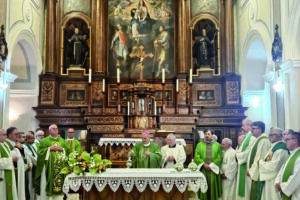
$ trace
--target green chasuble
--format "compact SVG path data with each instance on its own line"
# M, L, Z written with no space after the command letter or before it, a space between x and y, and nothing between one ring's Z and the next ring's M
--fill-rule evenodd
M41 181L42 171L45 166L46 186L46 194L49 196L59 195L63 195L62 187L64 182L64 175L59 173L64 166L64 163L59 156L62 156L63 152L57 151L50 151L48 160L46 160L47 152L49 147L56 145L64 148L65 154L68 155L69 153L69 145L65 141L65 140L59 137L55 138L48 136L41 141L38 148L38 156L36 170L35 180L34 184L36 193L40 194Z
M74 150L75 151L79 154L81 154L81 146L80 142L76 139L75 138L72 140L65 139L67 140L65 140L68 144L69 146L70 152L71 154Z
M142 142L135 145L132 150L133 159L132 162L132 167L135 168L160 168L160 165L162 157L161 151L159 147L156 143L150 142L150 145L148 146L144 146L144 144ZM147 157L144 155L146 151L152 152L151 153L150 158L148 155Z
M213 163L219 167L219 169L221 168L222 158L222 148L220 144L216 142L210 143L202 142L202 141L198 143L198 144L195 151L195 156L194 161L197 165L205 163L208 164ZM203 200L218 200L220 197L221 199L222 191L221 177L220 173L216 174L211 171L206 171L206 169L202 165L201 170L201 171L205 176L207 180L208 185L208 189L206 193L202 193L200 190L200 199Z
M4 173L5 177L4 181L6 181L6 192L7 196L6 199L9 200L13 200L13 185L12 187L13 181L13 175L12 170L4 170ZM4 143L3 146L0 144L0 157L5 158L9 158L9 156L5 150ZM7 149L6 149L7 151L9 150ZM1 196L0 198L1 200Z

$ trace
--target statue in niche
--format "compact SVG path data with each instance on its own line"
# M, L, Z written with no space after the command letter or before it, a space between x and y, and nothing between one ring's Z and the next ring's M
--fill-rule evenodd
M201 66L209 66L210 64L210 59L211 55L209 51L210 50L210 46L214 43L214 40L210 40L206 34L206 30L204 29L202 29L202 36L198 37L195 42L193 46L193 58L195 58L195 60L197 68L201 68Z
M74 33L70 39L68 39L69 45L68 50L71 60L71 66L78 66L80 67L84 65L86 61L88 54L88 48L86 42L86 35L80 35L79 32L79 28L75 28Z
M213 69L215 70L215 74L219 73L218 70L218 58L219 54L218 49L219 49L218 44L218 30L215 24L209 19L202 19L197 22L193 28L192 35L192 57L193 61L192 62L194 66L194 73L199 69Z

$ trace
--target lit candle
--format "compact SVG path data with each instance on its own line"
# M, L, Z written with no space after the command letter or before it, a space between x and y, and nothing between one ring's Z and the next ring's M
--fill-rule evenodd
M162 72L162 83L165 83L165 69L163 67Z
M103 82L102 91L105 92L105 79L103 79Z
M93 82L92 81L92 69L90 67L89 72L88 84L89 83Z
M128 116L130 113L130 102L128 100Z
M121 69L117 68L117 83L120 83L120 70Z
M176 79L176 92L180 91L179 90L179 81L180 80Z
M190 68L190 76L189 83L192 83L192 68Z
M155 116L157 112L156 107L156 100L154 103L154 114Z

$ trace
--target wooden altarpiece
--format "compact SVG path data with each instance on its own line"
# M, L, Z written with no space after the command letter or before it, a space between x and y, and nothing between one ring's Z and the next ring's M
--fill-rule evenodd
M185 148L188 156L187 163L189 163L194 154L195 145L194 141L195 135L199 131L209 128L213 129L220 140L225 137L232 138L234 147L237 143L237 136L246 108L241 105L240 87L241 77L235 74L232 0L213 0L209 1L197 0L188 0L150 1L146 0L128 1L125 6L118 1L110 0L52 0L47 2L45 56L45 73L40 75L40 82L39 105L34 109L41 128L46 130L50 124L57 124L60 129L65 130L70 127L80 130L88 130L86 148L90 149L91 145L98 146L99 139L103 137L116 138L138 138L143 130L148 130L153 134L159 130L174 131L177 137L185 139L187 144ZM117 165L125 166L127 148L113 146L112 150L122 152L122 156L111 158ZM133 55L141 46L145 54L153 54L153 57L138 60ZM122 57L116 49L116 40L122 43L127 53ZM199 57L204 50L196 45L202 45L206 40L205 58ZM76 43L71 40L77 27L78 33ZM160 41L165 35L168 39L168 47ZM165 63L160 63L162 50L166 55ZM140 12L148 12L146 16L136 15ZM139 67L142 63L144 67L141 72ZM74 61L79 54L81 59ZM144 75L141 81L140 72Z

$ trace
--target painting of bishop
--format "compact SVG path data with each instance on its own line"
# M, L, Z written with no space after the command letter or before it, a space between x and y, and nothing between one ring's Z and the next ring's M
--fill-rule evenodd
M174 73L174 1L170 0L109 0L109 55L108 72L110 77L117 77L117 68L120 68L120 76L123 78L138 78L140 72L139 63L141 60L135 56L142 46L145 54L153 54L154 56L143 59L144 70L143 74L145 78L157 78L161 77L162 68L165 68L166 77L172 77Z

